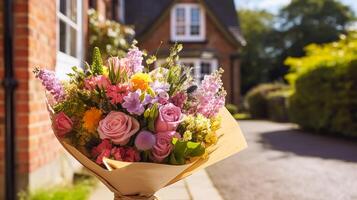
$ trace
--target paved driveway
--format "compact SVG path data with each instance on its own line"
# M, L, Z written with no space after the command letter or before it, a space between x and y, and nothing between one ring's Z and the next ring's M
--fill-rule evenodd
M208 168L208 172L215 185L226 200L312 200L316 199L323 200L334 200L357 199L357 140L353 141L339 138L321 136L305 133L296 129L295 125L287 124L282 124L263 121L241 121L240 125L247 139L249 147L243 152L213 166Z

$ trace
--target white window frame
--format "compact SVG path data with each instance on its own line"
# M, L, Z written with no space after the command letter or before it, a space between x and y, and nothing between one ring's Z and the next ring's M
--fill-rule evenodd
M179 4L175 4L171 10L170 25L171 23L170 30L171 40L174 41L186 41L191 42L204 41L206 36L206 27L205 29L206 24L205 13L204 9L200 4L194 3L177 3ZM200 12L200 23L199 21L200 26L199 35L191 35L191 29L190 31L191 21L191 9L193 8L199 8ZM176 10L179 8L183 8L185 11L185 34L183 35L177 35L176 28Z
M201 63L204 62L210 63L211 67L211 73L218 69L218 60L215 58L180 58L178 62L178 64L183 65L186 63L192 63L193 65L193 77L198 84L201 80L199 79L203 78L203 75L201 73ZM155 67L158 67L162 65L166 62L166 59L158 59L155 64Z
M57 47L56 72L56 76L60 79L64 79L68 78L66 74L70 73L73 66L82 67L81 64L83 57L83 21L82 17L83 13L83 9L82 0L71 0L73 1L77 1L77 16L76 23L72 21L69 17L60 12L60 0L57 0L57 37ZM60 19L65 23L73 28L77 31L76 37L76 57L72 56L60 51ZM66 42L70 42L67 38Z

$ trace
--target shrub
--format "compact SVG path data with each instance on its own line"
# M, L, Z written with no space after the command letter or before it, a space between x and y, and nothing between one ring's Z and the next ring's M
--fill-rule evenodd
M292 70L288 77L294 90L289 102L289 112L292 120L304 128L326 133L336 133L351 136L357 136L357 53L357 35L351 35L346 38L341 39L340 41L319 46L317 45L312 45L307 48L307 56L300 58L290 58L285 62L291 66Z
M232 104L228 104L225 106L228 111L233 115L237 113L238 113L238 107L236 105Z
M98 14L93 8L88 11L89 23L89 52L93 52L93 47L98 47L103 55L104 58L107 58L109 56L120 56L124 55L126 51L130 46L134 36L135 32L131 27L120 24L118 22L110 20L104 20L103 17ZM90 55L87 56L91 57Z
M286 85L278 83L272 83L268 84L262 84L255 87L250 90L247 94L245 99L245 103L244 103L252 117L255 118L268 118L268 111L267 98L269 94L269 93L282 90L284 90L288 87Z
M274 120L272 121L286 122L289 120L288 115L288 103L289 91L287 90L279 90L281 91L277 91L269 93L267 97L267 106L269 119Z

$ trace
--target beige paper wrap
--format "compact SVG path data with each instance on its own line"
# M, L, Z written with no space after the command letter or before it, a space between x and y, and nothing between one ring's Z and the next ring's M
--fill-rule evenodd
M184 165L171 165L140 162L135 162L133 163L117 161L105 158L103 160L109 171L103 168L91 160L80 152L74 147L64 140L59 139L64 148L101 181L114 193L119 196L129 196L133 195L147 197L152 197L157 191L190 175L196 171L204 168L222 160L242 150L248 146L243 135L236 121L224 107L219 113L222 117L221 130L220 128L217 135L221 135L217 143L211 151L207 159L203 159L201 158L192 163Z

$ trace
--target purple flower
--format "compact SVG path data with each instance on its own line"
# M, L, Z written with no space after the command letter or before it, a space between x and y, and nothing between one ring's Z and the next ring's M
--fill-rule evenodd
M206 75L200 86L195 94L195 98L199 101L198 102L195 109L191 109L191 111L200 113L206 117L211 117L216 115L219 111L225 104L225 99L226 93L224 89L223 88L223 84L221 79L221 75L223 72L223 70L219 70L221 71L217 71L210 75Z
M122 107L126 109L129 113L133 114L140 115L144 112L145 109L143 105L140 100L140 92L138 91L134 92L130 92L127 96L124 97L124 102L122 105Z
M60 81L55 77L55 73L52 71L41 69L37 69L34 71L36 78L37 78L41 80L42 84L46 89L48 91L51 93L56 101L60 101L64 99L65 97L65 95L63 87Z
M168 92L170 87L170 84L165 82L161 82L156 80L157 81L155 81L150 85L153 90L158 93L158 92L163 91Z
M129 51L126 56L126 66L130 68L132 73L134 74L142 71L144 67L142 64L143 58L143 53L136 47L132 47L134 48L129 49Z
M138 150L145 151L150 149L155 145L156 141L156 140L155 136L151 132L144 130L140 132L139 132L135 140L135 145Z
M185 102L186 102L187 98L187 97L186 93L182 92L180 92L176 94L171 98L171 102L176 106L182 109Z

